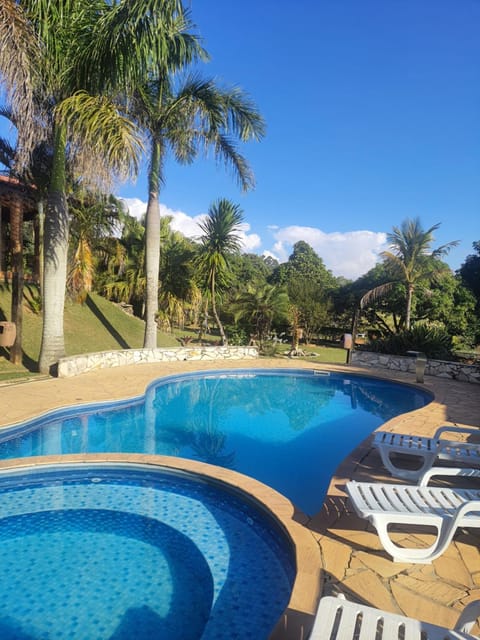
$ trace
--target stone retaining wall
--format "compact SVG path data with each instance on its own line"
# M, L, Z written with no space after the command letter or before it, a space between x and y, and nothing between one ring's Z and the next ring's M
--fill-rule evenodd
M351 363L357 365L375 368L384 368L398 371L416 373L416 358L391 355L377 353L364 351L354 350L351 355L352 356ZM458 362L454 362L438 360L426 360L425 375L437 376L471 383L480 383L480 367L477 365L468 365Z
M134 349L100 352L80 355L59 359L57 377L71 377L85 372L103 368L109 368L133 364L161 362L196 360L201 361L246 359L259 357L257 347L235 346L228 347L218 346L210 346L206 347L190 347L143 349Z

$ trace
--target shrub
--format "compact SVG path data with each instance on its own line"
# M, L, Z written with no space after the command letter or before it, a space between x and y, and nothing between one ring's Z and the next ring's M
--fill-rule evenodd
M249 339L245 330L237 326L229 325L225 327L228 338L229 345L236 346L243 346L248 344Z
M369 343L368 349L375 352L386 353L394 355L406 355L408 351L422 351L428 358L439 359L450 359L452 356L452 339L443 326L430 323L419 323L409 330L383 337Z
M266 342L262 343L260 351L261 355L268 357L275 357L277 353L277 349L278 343L271 341L264 341Z

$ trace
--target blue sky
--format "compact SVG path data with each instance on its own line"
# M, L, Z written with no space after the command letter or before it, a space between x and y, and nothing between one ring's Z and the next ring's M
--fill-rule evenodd
M480 239L480 2L476 0L241 0L190 0L191 13L212 59L203 72L227 84L238 84L255 100L268 125L265 140L242 147L256 175L256 190L243 195L231 175L211 158L183 168L168 162L161 203L178 214L177 226L191 232L191 219L206 212L213 199L226 196L241 205L247 223L246 246L257 253L270 252L281 259L287 258L295 241L302 239L310 243L334 274L356 278L374 265L387 233L407 218L419 217L425 229L440 223L434 246L458 239L461 244L449 253L447 261L454 270L473 252L472 242ZM124 197L146 200L145 180L140 178L135 185L123 185L118 192Z
M160 198L164 211L174 215L174 226L189 235L197 235L196 221L219 196L238 202L245 214L245 249L287 259L295 242L301 239L311 244L334 274L355 278L371 269L385 245L385 235L406 218L419 217L425 229L440 223L434 246L459 239L460 243L446 259L454 270L473 252L472 243L480 238L480 0L250 0L187 0L193 20L212 59L202 72L224 84L241 86L257 104L268 125L264 141L242 146L255 174L257 189L244 195L231 174L211 157L184 168L169 161L165 169L166 183ZM143 213L147 196L145 171L134 184L120 184L116 194L129 200L133 214Z

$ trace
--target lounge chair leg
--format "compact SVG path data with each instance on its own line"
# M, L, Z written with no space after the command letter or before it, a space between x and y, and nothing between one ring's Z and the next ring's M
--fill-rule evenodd
M393 454L406 454L405 450L401 450L395 451L379 448L380 453L383 464L392 476L416 482L426 470L432 467L436 457L436 452L430 452L426 453L422 452L416 453L409 453L406 455L411 455L417 457L422 458L422 463L420 467L414 470L398 466L394 464L390 456Z
M373 517L371 521L373 525L376 529L383 547L392 558L394 562L426 564L431 564L433 560L440 556L450 544L457 526L451 526L455 523L441 521L437 524L428 524L437 530L437 535L434 543L427 547L417 549L399 546L393 542L388 531L388 525L397 524L412 524L412 520L405 520L405 522L388 520L382 517Z

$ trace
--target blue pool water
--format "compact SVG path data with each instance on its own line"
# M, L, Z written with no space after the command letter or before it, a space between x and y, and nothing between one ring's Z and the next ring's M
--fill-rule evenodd
M147 470L142 466L120 465L89 467L84 464L0 474L0 565L3 571L0 586L0 639L5 640L149 640L156 638L184 640L266 639L289 601L295 573L294 560L282 533L268 516L227 490L180 473Z
M76 407L56 412L0 433L0 459L38 455L95 452L127 452L171 455L194 459L234 469L257 479L280 491L307 513L312 514L320 509L330 479L339 463L371 432L392 417L421 407L431 401L432 395L417 388L370 377L332 373L323 374L309 370L241 370L217 372L202 372L164 378L149 386L144 397L122 402Z

